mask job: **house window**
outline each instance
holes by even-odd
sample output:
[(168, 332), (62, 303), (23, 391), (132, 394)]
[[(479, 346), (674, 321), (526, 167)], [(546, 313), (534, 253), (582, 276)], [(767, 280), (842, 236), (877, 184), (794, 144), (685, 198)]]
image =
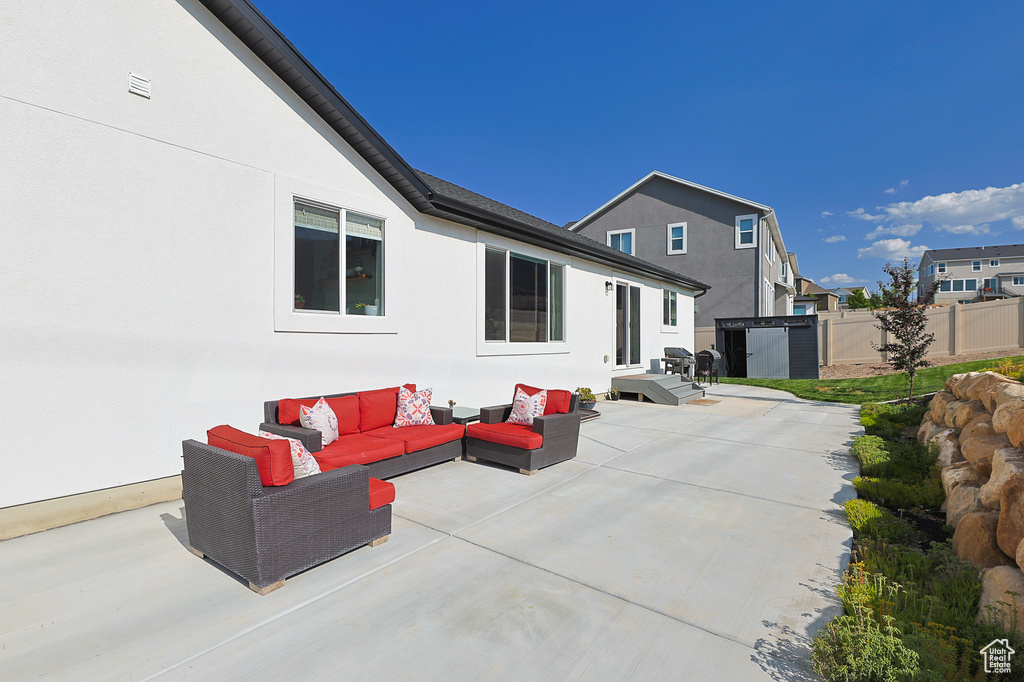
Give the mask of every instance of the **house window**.
[(990, 260), (989, 262), (989, 266), (992, 267), (999, 267), (1001, 261), (997, 260)]
[(775, 251), (774, 242), (770, 233), (770, 228), (765, 227), (766, 233), (766, 243), (765, 254), (766, 260), (770, 263), (774, 262)]
[(980, 260), (976, 260), (978, 261), (972, 261), (972, 272), (980, 272), (982, 268), (982, 264)]
[(998, 282), (997, 278), (985, 278), (983, 281), (982, 287), (987, 290), (991, 290), (991, 292), (998, 292)]
[(525, 343), (564, 341), (564, 265), (498, 249), (487, 248), (485, 254), (484, 295), (484, 337), (486, 341)]
[(976, 291), (978, 287), (977, 284), (977, 279), (955, 279), (943, 281), (940, 286), (940, 291), (951, 291), (955, 292)]
[(1012, 285), (1015, 286), (1024, 286), (1024, 277), (1020, 277), (1014, 276), (1012, 279)]
[(934, 273), (934, 265), (929, 265), (928, 270), (928, 275), (933, 275)]
[(774, 291), (772, 285), (767, 278), (763, 281), (765, 286), (764, 291), (764, 311), (763, 316), (770, 316), (774, 315), (773, 295)]
[(663, 290), (663, 326), (677, 327), (677, 293), (673, 291)]
[(757, 220), (757, 215), (736, 216), (736, 225), (735, 248), (752, 248), (756, 246), (755, 231), (755, 227)]
[(685, 254), (687, 247), (687, 223), (681, 223), (669, 224), (667, 227), (667, 241), (668, 239), (667, 252), (669, 255), (676, 254)]
[(630, 255), (635, 255), (634, 248), (635, 229), (629, 229), (627, 230), (611, 231), (607, 233), (607, 245), (614, 249)]
[(945, 262), (941, 262), (937, 264), (937, 269), (939, 273), (946, 273), (947, 270)]
[(788, 282), (788, 263), (784, 261), (781, 265), (781, 278), (783, 282)]
[[(383, 304), (384, 264), (383, 257), (383, 220), (345, 210), (318, 206), (306, 202), (294, 201), (294, 309), (341, 313), (341, 300), (345, 301), (345, 314), (380, 316), (384, 315)], [(342, 236), (345, 242), (344, 254), (340, 249)], [(339, 277), (343, 267), (346, 277)]]

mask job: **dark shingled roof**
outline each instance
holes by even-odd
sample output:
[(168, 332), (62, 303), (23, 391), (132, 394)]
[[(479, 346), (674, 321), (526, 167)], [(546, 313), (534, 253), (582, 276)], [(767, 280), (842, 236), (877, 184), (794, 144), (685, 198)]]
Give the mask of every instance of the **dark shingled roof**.
[(1003, 245), (929, 250), (923, 254), (933, 261), (952, 260), (998, 259), (1024, 256), (1024, 244)]
[[(684, 284), (689, 287), (707, 290), (708, 285), (614, 249), (602, 243), (549, 222), (419, 170), (415, 170), (419, 177), (431, 190), (430, 200), (437, 208), (475, 208), (481, 211), (476, 217), (480, 219), (478, 227), (487, 231), (505, 234), (561, 252), (601, 261), (626, 270)], [(498, 216), (504, 219), (506, 230), (496, 230), (484, 222), (488, 216)], [(534, 229), (525, 234), (515, 228), (516, 224)], [(433, 214), (450, 219), (457, 219), (443, 211)]]

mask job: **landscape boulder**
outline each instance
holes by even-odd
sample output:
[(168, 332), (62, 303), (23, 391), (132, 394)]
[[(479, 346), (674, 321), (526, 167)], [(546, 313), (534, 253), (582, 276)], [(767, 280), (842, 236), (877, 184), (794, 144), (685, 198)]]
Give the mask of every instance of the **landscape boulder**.
[(957, 391), (960, 386), (964, 381), (969, 380), (978, 375), (978, 373), (971, 372), (967, 373), (956, 374), (948, 378), (945, 385), (946, 390), (958, 397), (961, 395)]
[(1016, 630), (1024, 632), (1024, 596), (1016, 597), (1008, 592), (1024, 595), (1024, 573), (1015, 567), (999, 566), (984, 573), (976, 625), (994, 624), (1009, 633), (1016, 623)]
[(941, 470), (941, 478), (947, 499), (952, 495), (954, 490), (961, 485), (965, 485), (973, 487), (979, 487), (985, 483), (988, 479), (980, 475), (972, 468), (968, 462), (963, 461)]
[(1007, 434), (1015, 423), (1024, 419), (1024, 399), (1015, 399), (1006, 401), (997, 407), (992, 416), (993, 427), (997, 434)]
[[(995, 390), (995, 397), (996, 407), (1000, 406), (1006, 402), (1017, 399), (1024, 400), (1024, 385), (1018, 382), (1007, 382), (997, 386)], [(990, 411), (994, 412), (996, 408), (993, 408)]]
[(975, 436), (964, 441), (961, 445), (961, 452), (963, 456), (977, 472), (987, 477), (991, 475), (992, 469), (992, 461), (995, 451), (1012, 447), (1010, 441), (1005, 436), (994, 435), (992, 436)]
[(918, 431), (917, 436), (918, 442), (925, 447), (934, 438), (943, 432), (949, 430), (944, 424), (937, 424), (930, 419), (930, 415), (926, 415), (925, 419), (922, 423)]
[[(992, 473), (987, 483), (981, 486), (980, 497), (982, 504), (989, 509), (1000, 510), (1001, 492), (1005, 484), (1012, 478), (1019, 477), (1024, 478), (1024, 458), (1019, 450), (1012, 448), (1005, 448), (995, 451), (992, 460)], [(1014, 554), (1016, 549), (1014, 544)]]
[(1009, 555), (1016, 556), (1019, 566), (1022, 559), (1022, 540), (1024, 540), (1024, 477), (1013, 477), (1006, 481), (1001, 490), (1000, 505), (1000, 517), (997, 529), (997, 543), (1002, 550)]
[(937, 424), (944, 425), (945, 421), (946, 408), (948, 404), (956, 400), (955, 396), (952, 392), (946, 391), (939, 391), (933, 398), (930, 404), (930, 413), (931, 421)]
[(990, 414), (986, 413), (972, 421), (961, 430), (959, 437), (959, 441), (961, 445), (968, 439), (975, 436), (987, 436), (996, 435), (992, 423)]
[(956, 400), (946, 404), (946, 411), (943, 417), (943, 421), (949, 428), (955, 428), (956, 424), (956, 414), (961, 405), (965, 405), (964, 401)]
[(987, 417), (989, 413), (981, 402), (977, 401), (962, 402), (954, 414), (954, 423), (952, 426), (958, 429), (962, 429), (978, 417), (986, 416)]
[(1000, 549), (996, 540), (996, 536), (999, 519), (999, 514), (990, 512), (977, 512), (965, 515), (957, 525), (952, 542), (953, 551), (962, 559), (980, 568), (992, 568), (998, 566), (1016, 566), (1014, 561)]
[(932, 442), (938, 449), (936, 464), (941, 470), (961, 462), (965, 461), (961, 453), (959, 441), (954, 430), (948, 429), (938, 434)]
[(966, 392), (967, 399), (984, 403), (987, 409), (991, 411), (995, 409), (995, 391), (998, 386), (1004, 383), (1012, 382), (1013, 380), (999, 373), (988, 371), (981, 374), (967, 385)]
[(1016, 420), (1012, 421), (1006, 434), (1011, 443), (1016, 447), (1020, 448), (1024, 448), (1024, 413), (1019, 413)]
[(957, 527), (966, 516), (985, 510), (980, 500), (980, 487), (964, 481), (953, 489), (945, 501), (947, 525)]

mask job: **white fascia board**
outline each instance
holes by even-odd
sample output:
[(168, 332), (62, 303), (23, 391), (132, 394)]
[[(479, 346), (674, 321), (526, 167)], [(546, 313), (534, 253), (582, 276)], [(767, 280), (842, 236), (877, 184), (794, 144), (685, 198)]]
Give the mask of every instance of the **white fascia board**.
[[(656, 177), (680, 184), (762, 210), (770, 214), (772, 211), (771, 207), (685, 180), (657, 171), (652, 171), (606, 203), (590, 213), (576, 223), (569, 230), (576, 232), (597, 216), (620, 201), (626, 196), (651, 179)], [(776, 221), (775, 229), (778, 234), (778, 226)]]

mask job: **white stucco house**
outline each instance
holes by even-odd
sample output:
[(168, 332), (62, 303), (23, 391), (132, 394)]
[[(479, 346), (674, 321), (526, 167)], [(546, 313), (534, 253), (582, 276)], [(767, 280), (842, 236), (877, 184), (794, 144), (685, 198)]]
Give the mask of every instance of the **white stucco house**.
[(24, 427), (1, 444), (0, 518), (11, 524), (50, 501), (62, 499), (72, 521), (90, 505), (108, 510), (175, 497), (183, 438), (204, 438), (207, 428), (225, 423), (253, 432), (261, 420), (264, 399), (378, 388), (409, 382), (434, 389), (434, 404), (487, 405), (509, 401), (515, 382), (571, 389), (583, 385), (605, 391), (614, 376), (636, 372), (668, 346), (693, 347), (693, 307), (707, 286), (411, 168), (247, 0), (144, 0), (103, 4), (13, 0), (0, 4), (0, 49), (5, 75), (0, 81), (0, 223), (4, 232), (0, 260), (0, 408)]

